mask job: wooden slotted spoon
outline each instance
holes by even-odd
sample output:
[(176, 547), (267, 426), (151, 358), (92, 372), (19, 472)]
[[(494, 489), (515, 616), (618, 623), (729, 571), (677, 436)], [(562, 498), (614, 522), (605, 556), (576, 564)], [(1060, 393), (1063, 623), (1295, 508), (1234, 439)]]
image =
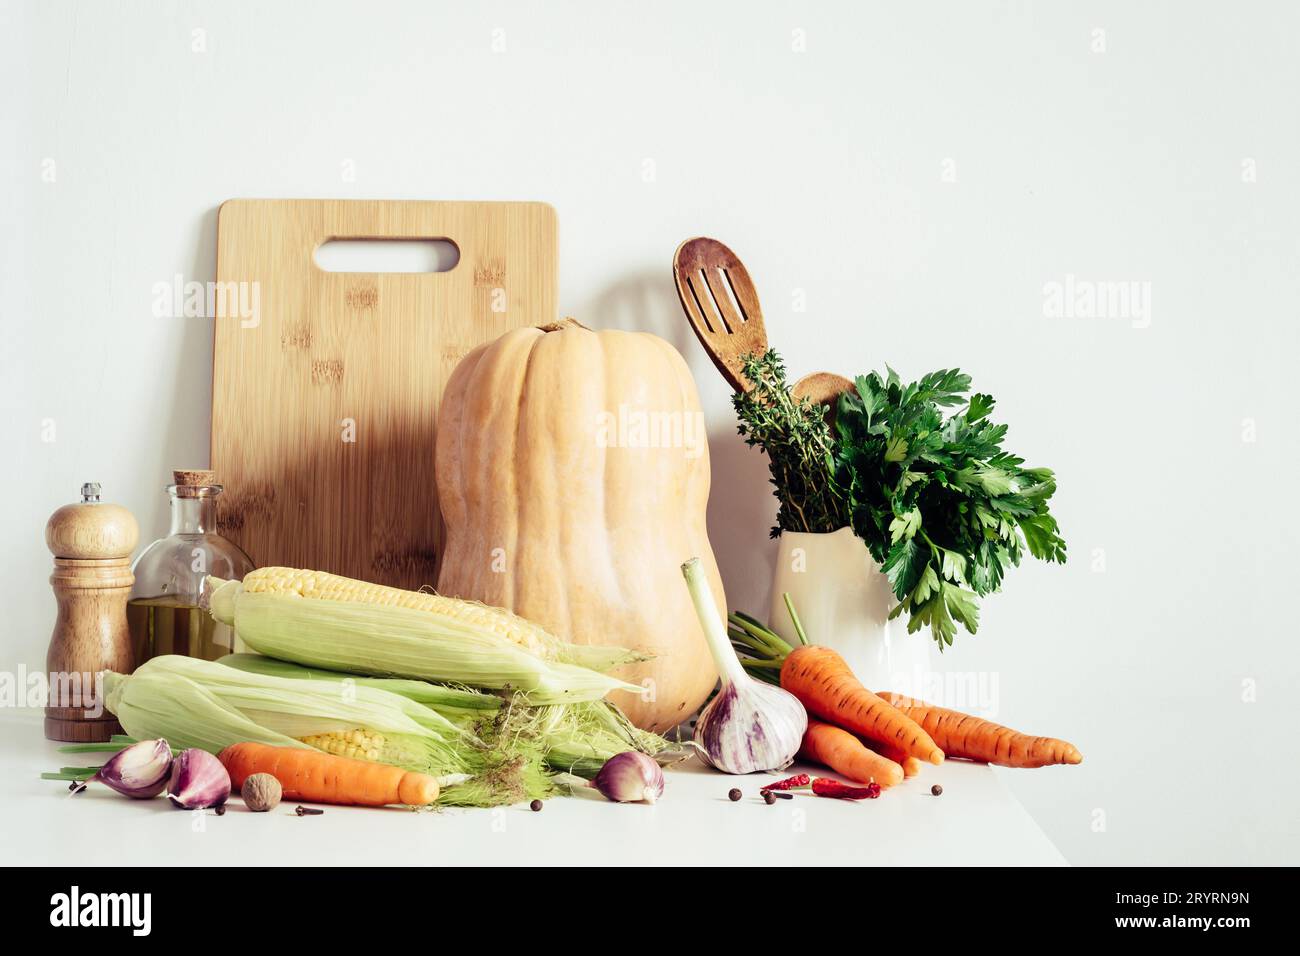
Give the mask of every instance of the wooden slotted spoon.
[(742, 355), (767, 351), (767, 338), (758, 297), (751, 279), (742, 262), (728, 247), (714, 238), (698, 237), (684, 241), (674, 254), (673, 272), (680, 301), (690, 323), (705, 350), (719, 371), (736, 392), (748, 391), (751, 385), (743, 374)]
[[(744, 376), (741, 359), (746, 353), (767, 351), (767, 338), (758, 297), (751, 278), (738, 256), (720, 241), (705, 237), (697, 237), (681, 242), (674, 256), (673, 272), (680, 301), (694, 331), (718, 370), (736, 391), (748, 391), (751, 386)], [(834, 373), (818, 372), (804, 376), (796, 382), (791, 391), (796, 399), (806, 397), (832, 410), (841, 394), (855, 387), (853, 381)]]

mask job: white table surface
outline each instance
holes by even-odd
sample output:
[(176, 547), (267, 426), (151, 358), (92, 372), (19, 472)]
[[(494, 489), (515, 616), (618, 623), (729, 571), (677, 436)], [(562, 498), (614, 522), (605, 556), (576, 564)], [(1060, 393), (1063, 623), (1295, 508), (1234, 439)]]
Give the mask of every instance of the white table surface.
[[(874, 800), (850, 802), (801, 795), (769, 806), (757, 797), (758, 786), (777, 775), (730, 777), (704, 769), (695, 760), (669, 771), (664, 797), (654, 805), (614, 805), (595, 794), (549, 800), (536, 814), (525, 807), (417, 812), (400, 809), (326, 807), (323, 816), (297, 817), (290, 802), (269, 813), (250, 814), (235, 797), (223, 817), (179, 811), (168, 800), (134, 801), (97, 786), (71, 797), (64, 782), (39, 780), (42, 771), (103, 762), (100, 754), (59, 754), (55, 743), (44, 740), (38, 717), (12, 713), (0, 717), (0, 803), (6, 822), (0, 829), (0, 857), (6, 864), (181, 865), (500, 864), (737, 864), (781, 866), (823, 864), (917, 865), (1064, 865), (1064, 859), (989, 767), (953, 761), (931, 768)], [(747, 798), (732, 804), (726, 797), (732, 787), (742, 788)], [(934, 782), (945, 788), (940, 798), (929, 794)]]

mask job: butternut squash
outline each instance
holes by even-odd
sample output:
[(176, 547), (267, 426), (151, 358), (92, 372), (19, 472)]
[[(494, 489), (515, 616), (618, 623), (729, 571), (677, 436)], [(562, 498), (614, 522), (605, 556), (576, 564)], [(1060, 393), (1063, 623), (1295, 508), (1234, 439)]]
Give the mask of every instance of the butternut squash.
[(546, 327), (517, 329), (470, 352), (455, 369), (444, 392), (436, 439), (437, 488), (446, 530), (438, 582), (439, 593), (504, 607), (575, 643), (616, 645), (652, 654), (652, 659), (620, 668), (615, 674), (644, 688), (642, 695), (616, 691), (610, 697), (640, 728), (661, 732), (692, 716), (714, 685), (717, 673), (679, 570), (683, 561), (700, 556), (721, 615), (725, 621), (725, 596), (705, 527), (711, 468), (696, 387), (681, 356), (668, 342), (647, 333), (594, 331), (570, 320)]

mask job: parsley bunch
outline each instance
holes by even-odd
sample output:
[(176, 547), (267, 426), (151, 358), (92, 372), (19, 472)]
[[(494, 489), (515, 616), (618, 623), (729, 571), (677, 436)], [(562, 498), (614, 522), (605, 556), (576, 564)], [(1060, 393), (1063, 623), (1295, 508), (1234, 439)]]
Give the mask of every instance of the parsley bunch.
[(1047, 503), (1057, 487), (1050, 469), (1024, 467), (1024, 460), (1000, 449), (1008, 428), (988, 419), (995, 402), (988, 394), (970, 392), (971, 378), (956, 369), (937, 371), (905, 386), (893, 369), (856, 378), (856, 390), (841, 397), (831, 429), (819, 406), (790, 397), (781, 358), (772, 350), (746, 357), (744, 372), (755, 388), (732, 399), (747, 443), (766, 451), (780, 507), (774, 537), (783, 530), (831, 532), (849, 524), (882, 567), (899, 603), (892, 616), (909, 613), (909, 634), (928, 626), (941, 649), (952, 644), (959, 623), (972, 635), (978, 628), (978, 598), (999, 590), (1007, 568), (1018, 565), (1026, 548), (1035, 559), (1064, 563), (1067, 549)]

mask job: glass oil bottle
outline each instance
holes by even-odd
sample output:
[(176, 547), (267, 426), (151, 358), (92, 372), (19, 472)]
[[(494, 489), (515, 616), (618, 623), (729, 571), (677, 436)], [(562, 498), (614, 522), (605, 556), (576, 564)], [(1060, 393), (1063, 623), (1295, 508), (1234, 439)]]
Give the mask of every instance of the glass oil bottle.
[(126, 611), (136, 666), (156, 656), (173, 653), (212, 661), (242, 649), (231, 627), (215, 621), (203, 606), (208, 575), (227, 580), (239, 580), (255, 566), (247, 553), (215, 531), (216, 500), (223, 490), (210, 470), (173, 471), (174, 484), (167, 487), (172, 511), (169, 535), (154, 542), (139, 555), (132, 569), (136, 579)]

